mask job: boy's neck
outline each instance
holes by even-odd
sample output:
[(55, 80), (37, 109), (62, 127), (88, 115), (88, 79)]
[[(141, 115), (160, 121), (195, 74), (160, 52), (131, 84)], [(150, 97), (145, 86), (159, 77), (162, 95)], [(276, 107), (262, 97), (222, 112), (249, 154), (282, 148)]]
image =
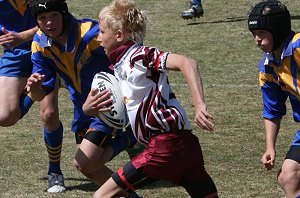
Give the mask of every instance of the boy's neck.
[(283, 44), (284, 43), (282, 43), (277, 50), (273, 51), (272, 54), (274, 59), (277, 60), (277, 61), (281, 59), (281, 57), (283, 50), (283, 46), (284, 48)]
[(67, 41), (68, 35), (66, 31), (65, 33), (60, 36), (56, 38), (53, 39), (56, 40), (59, 44), (63, 46), (63, 44), (64, 46)]

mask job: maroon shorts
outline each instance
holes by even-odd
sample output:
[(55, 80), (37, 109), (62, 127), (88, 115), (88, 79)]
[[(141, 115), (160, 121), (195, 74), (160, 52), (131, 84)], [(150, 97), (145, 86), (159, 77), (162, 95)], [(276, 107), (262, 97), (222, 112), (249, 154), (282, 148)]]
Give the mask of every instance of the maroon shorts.
[(200, 179), (204, 179), (209, 177), (204, 167), (204, 162), (201, 148), (199, 143), (198, 138), (189, 131), (182, 131), (175, 133), (170, 133), (159, 135), (152, 137), (150, 141), (144, 151), (131, 160), (132, 163), (135, 168), (138, 169), (142, 168), (143, 172), (142, 173), (147, 176), (159, 180), (165, 180), (170, 181), (177, 184), (182, 181), (189, 180)]

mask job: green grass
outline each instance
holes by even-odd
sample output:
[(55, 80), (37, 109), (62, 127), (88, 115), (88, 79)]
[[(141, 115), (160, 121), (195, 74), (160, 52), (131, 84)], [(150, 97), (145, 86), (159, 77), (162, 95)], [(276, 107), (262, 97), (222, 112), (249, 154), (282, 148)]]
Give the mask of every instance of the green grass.
[[(277, 163), (274, 169), (266, 172), (260, 163), (260, 158), (264, 150), (264, 130), (261, 115), (262, 106), (257, 74), (258, 70), (256, 66), (261, 57), (261, 52), (255, 46), (252, 36), (247, 28), (247, 14), (251, 6), (258, 1), (248, 0), (226, 0), (220, 1), (204, 0), (203, 4), (205, 13), (203, 18), (192, 21), (182, 20), (179, 16), (180, 11), (187, 8), (189, 4), (188, 0), (137, 0), (140, 6), (148, 11), (150, 21), (145, 44), (151, 46), (156, 46), (164, 50), (187, 55), (198, 60), (205, 87), (205, 93), (209, 111), (214, 115), (216, 127), (214, 133), (209, 133), (193, 125), (195, 134), (199, 137), (203, 150), (207, 169), (216, 183), (221, 198), (278, 198), (285, 196), (276, 183), (276, 176), (289, 145), (293, 138), (296, 125), (292, 120), (290, 109), (283, 121), (282, 128), (277, 143)], [(70, 125), (73, 115), (72, 105), (66, 90), (60, 90), (60, 116), (65, 128), (62, 161), (62, 167), (66, 180), (67, 192), (59, 195), (50, 195), (46, 192), (47, 184), (46, 178), (48, 163), (47, 155), (43, 140), (42, 125), (39, 116), (38, 104), (35, 104), (28, 114), (15, 126), (7, 128), (0, 128), (0, 197), (10, 198), (64, 197), (69, 198), (92, 197), (93, 192), (98, 188), (88, 180), (72, 166), (75, 149), (74, 136), (70, 130)], [(137, 191), (142, 195), (151, 198), (158, 198), (189, 197), (183, 188), (165, 183), (161, 183)], [(79, 18), (91, 17), (96, 19), (99, 11), (109, 0), (98, 1), (98, 0), (73, 1), (68, 0), (70, 11)], [(192, 121), (194, 112), (190, 101), (191, 99), (185, 81), (179, 73), (170, 72), (170, 81), (177, 96), (184, 105)], [(300, 1), (285, 0), (293, 18), (292, 23), (293, 29), (299, 30), (300, 6)], [(127, 153), (122, 153), (107, 165), (115, 171), (128, 160)]]

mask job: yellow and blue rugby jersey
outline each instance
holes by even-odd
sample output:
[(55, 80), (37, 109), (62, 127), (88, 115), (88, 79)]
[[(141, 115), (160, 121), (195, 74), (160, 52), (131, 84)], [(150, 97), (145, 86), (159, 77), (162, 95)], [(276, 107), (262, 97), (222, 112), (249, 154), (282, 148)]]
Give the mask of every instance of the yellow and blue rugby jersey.
[[(12, 31), (19, 32), (30, 29), (36, 26), (36, 22), (32, 16), (29, 8), (27, 4), (27, 0), (0, 0), (0, 31), (4, 25), (7, 30)], [(26, 42), (26, 46), (30, 46), (30, 42)]]
[(287, 41), (283, 52), (280, 61), (275, 61), (271, 53), (265, 53), (261, 61), (258, 66), (260, 70), (259, 78), (263, 99), (264, 110), (263, 111), (263, 117), (269, 119), (280, 118), (286, 114), (286, 107), (285, 103), (288, 97), (292, 107), (294, 120), (297, 122), (300, 122), (300, 71), (300, 33), (292, 32)]
[(98, 72), (103, 71), (114, 73), (109, 67), (110, 63), (103, 49), (100, 44), (96, 39), (99, 32), (99, 27), (98, 22), (90, 19), (77, 20), (71, 14), (70, 18), (69, 35), (66, 46), (62, 46), (39, 30), (34, 36), (32, 44), (32, 55), (33, 69), (32, 73), (38, 73), (45, 74), (46, 78), (43, 84), (46, 87), (51, 91), (54, 87), (55, 84), (56, 72), (65, 80), (67, 87), (70, 92), (72, 101), (77, 108), (81, 109), (82, 105), (85, 101), (89, 92), (94, 75)]

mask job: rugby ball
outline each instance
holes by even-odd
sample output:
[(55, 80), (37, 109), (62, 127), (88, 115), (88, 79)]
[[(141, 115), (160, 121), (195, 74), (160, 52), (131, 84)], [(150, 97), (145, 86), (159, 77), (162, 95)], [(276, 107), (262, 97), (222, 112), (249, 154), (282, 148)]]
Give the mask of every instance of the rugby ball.
[(112, 94), (111, 97), (113, 101), (110, 105), (111, 107), (111, 111), (109, 112), (103, 112), (99, 113), (99, 117), (108, 125), (117, 129), (121, 129), (127, 126), (129, 122), (125, 104), (122, 96), (119, 84), (119, 82), (115, 76), (109, 73), (105, 72), (99, 72), (94, 76), (91, 87), (93, 88), (97, 88), (100, 92), (106, 90), (104, 89), (109, 89)]

